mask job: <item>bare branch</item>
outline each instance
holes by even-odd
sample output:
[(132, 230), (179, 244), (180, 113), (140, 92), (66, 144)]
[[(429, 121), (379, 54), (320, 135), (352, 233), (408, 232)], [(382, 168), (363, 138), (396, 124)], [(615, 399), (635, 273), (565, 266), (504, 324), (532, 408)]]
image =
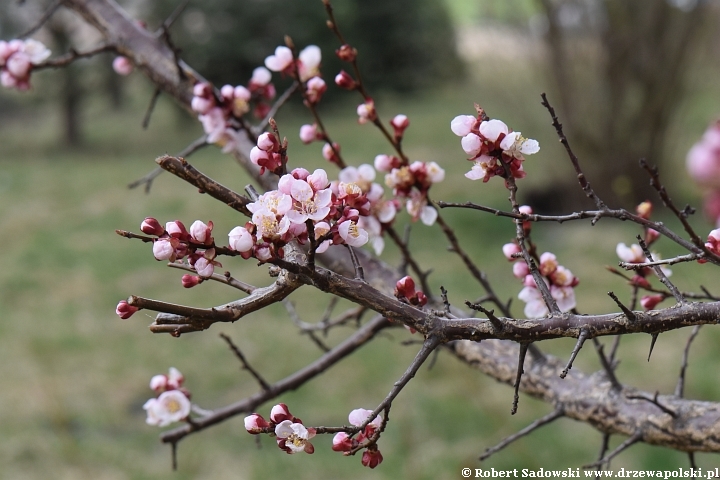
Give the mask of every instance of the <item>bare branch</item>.
[(585, 341), (589, 336), (590, 332), (587, 328), (581, 328), (576, 344), (572, 352), (567, 364), (560, 375), (560, 378), (565, 378), (572, 367), (572, 365), (576, 357), (583, 345)]
[(687, 341), (683, 354), (682, 363), (678, 381), (676, 385), (675, 392), (676, 397), (684, 397), (684, 390), (685, 378), (688, 362), (691, 344), (699, 332), (701, 325), (696, 325), (693, 329)]
[(247, 370), (255, 379), (259, 384), (262, 390), (269, 391), (271, 387), (262, 377), (247, 361), (245, 357), (236, 345), (235, 345), (230, 337), (222, 333), (221, 332), (220, 337), (225, 341), (242, 364), (242, 369)]
[(369, 322), (354, 333), (343, 342), (315, 361), (287, 377), (271, 385), (269, 390), (262, 391), (252, 396), (222, 408), (214, 410), (212, 414), (195, 420), (194, 425), (186, 425), (161, 434), (162, 443), (176, 443), (189, 434), (199, 431), (219, 423), (238, 414), (249, 413), (256, 410), (258, 406), (306, 383), (326, 370), (374, 338), (377, 333), (391, 325), (385, 318), (379, 317)]
[(564, 416), (564, 412), (561, 410), (555, 410), (536, 420), (526, 427), (512, 435), (508, 436), (495, 446), (487, 449), (479, 458), (480, 461), (483, 461), (504, 448), (513, 442), (531, 433), (539, 428), (552, 422)]

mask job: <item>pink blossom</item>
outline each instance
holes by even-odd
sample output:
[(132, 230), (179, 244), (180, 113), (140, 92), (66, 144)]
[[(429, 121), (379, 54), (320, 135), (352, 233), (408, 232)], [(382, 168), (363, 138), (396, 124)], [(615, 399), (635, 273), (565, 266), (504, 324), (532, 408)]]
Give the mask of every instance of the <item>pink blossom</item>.
[(266, 132), (261, 134), (258, 138), (257, 143), (257, 147), (261, 150), (267, 152), (272, 151), (274, 152), (278, 150), (279, 146), (279, 142), (277, 138), (273, 133)]
[(275, 433), (277, 437), (278, 446), (289, 454), (304, 452), (311, 454), (314, 452), (314, 447), (308, 440), (314, 436), (314, 432), (310, 430), (300, 423), (294, 423), (289, 420), (285, 420), (276, 425), (275, 429)]
[(616, 253), (621, 260), (627, 263), (644, 263), (646, 260), (646, 258), (641, 247), (636, 244), (632, 244), (629, 248), (623, 243), (619, 243), (616, 248)]
[(367, 122), (373, 122), (377, 118), (373, 99), (367, 98), (364, 103), (361, 104), (357, 107), (358, 123), (363, 124)]
[(393, 168), (397, 168), (399, 166), (399, 162), (396, 162), (394, 157), (389, 156), (385, 154), (380, 154), (375, 157), (374, 162), (374, 166), (376, 170), (383, 172), (390, 172)]
[(292, 420), (290, 421), (301, 423), (298, 419), (291, 414), (287, 405), (283, 403), (279, 403), (272, 407), (271, 411), (270, 418), (273, 423), (278, 424), (285, 420)]
[(167, 378), (167, 385), (168, 389), (177, 389), (181, 388), (185, 380), (184, 376), (178, 369), (174, 367), (170, 367)]
[(321, 190), (314, 192), (310, 184), (302, 180), (295, 180), (291, 186), (291, 195), (295, 201), (292, 210), (288, 211), (286, 216), (292, 223), (303, 223), (309, 219), (317, 222), (323, 220), (330, 212), (330, 207), (332, 200), (332, 193), (330, 189)]
[(146, 424), (162, 427), (166, 426), (172, 423), (180, 421), (188, 417), (190, 413), (191, 407), (190, 400), (179, 390), (171, 390), (163, 393), (156, 399), (154, 398), (147, 401), (143, 407), (147, 413)]
[(251, 86), (262, 87), (266, 86), (270, 83), (272, 76), (271, 72), (267, 68), (263, 67), (258, 67), (253, 70), (253, 73), (250, 82)]
[(293, 63), (293, 55), (291, 49), (285, 46), (278, 46), (275, 51), (274, 55), (266, 57), (264, 62), (267, 69), (277, 72), (283, 72)]
[(166, 239), (157, 239), (153, 244), (153, 254), (156, 259), (160, 261), (166, 261), (164, 260), (174, 261), (175, 253), (175, 249), (173, 245), (170, 240)]
[(212, 276), (214, 272), (214, 264), (212, 260), (205, 257), (201, 257), (195, 262), (194, 267), (199, 276), (204, 278), (208, 278)]
[(459, 115), (454, 118), (451, 122), (451, 128), (452, 132), (458, 136), (463, 137), (467, 136), (473, 128), (476, 122), (476, 118), (472, 116), (466, 115)]
[(500, 148), (504, 151), (504, 153), (511, 157), (522, 159), (524, 155), (536, 154), (540, 149), (539, 144), (535, 139), (527, 139), (521, 136), (520, 132), (512, 132), (507, 134), (500, 144)]
[(359, 247), (368, 242), (368, 233), (358, 226), (356, 222), (347, 219), (338, 226), (338, 233), (345, 243), (351, 246)]
[(333, 143), (332, 146), (327, 142), (322, 149), (322, 154), (324, 158), (332, 163), (338, 163), (340, 159), (339, 158), (336, 152), (340, 152), (340, 147), (337, 143)]
[(516, 278), (523, 279), (531, 273), (527, 264), (524, 260), (522, 261), (518, 261), (513, 264), (513, 274)]
[(368, 164), (363, 164), (358, 167), (350, 166), (345, 168), (338, 173), (339, 182), (356, 184), (363, 192), (369, 192), (372, 183), (376, 176), (376, 173), (374, 168)]
[(232, 229), (229, 234), (229, 246), (234, 250), (240, 252), (246, 252), (252, 249), (254, 245), (254, 241), (252, 236), (246, 228), (238, 226)]
[(161, 374), (152, 377), (149, 384), (150, 388), (157, 393), (161, 393), (167, 390), (168, 386), (168, 376)]
[(299, 136), (301, 140), (304, 144), (308, 144), (314, 141), (319, 139), (318, 134), (317, 125), (315, 124), (312, 125), (306, 124), (301, 126)]
[(407, 116), (403, 114), (397, 114), (390, 122), (390, 123), (394, 130), (394, 136), (396, 142), (400, 140), (403, 136), (405, 130), (409, 125), (409, 120)]
[(557, 257), (553, 254), (549, 252), (544, 252), (540, 257), (540, 263), (539, 267), (540, 273), (544, 276), (550, 276), (556, 270), (558, 266)]
[(535, 287), (526, 286), (526, 287), (522, 289), (518, 295), (518, 298), (526, 303), (524, 310), (524, 314), (529, 318), (539, 318), (547, 315), (548, 309), (539, 290)]
[(121, 300), (116, 307), (116, 313), (121, 319), (125, 319), (130, 318), (133, 314), (139, 310), (139, 308), (131, 305), (125, 300)]
[(481, 149), (483, 144), (481, 138), (477, 135), (473, 133), (469, 133), (469, 134), (463, 137), (461, 141), (461, 145), (466, 154), (471, 157), (475, 157), (479, 153)]
[(319, 102), (327, 89), (327, 85), (323, 79), (319, 77), (312, 77), (307, 83), (306, 97), (308, 102), (311, 104), (315, 104)]
[(495, 119), (491, 120), (485, 121), (482, 121), (479, 127), (479, 132), (483, 137), (489, 141), (494, 143), (498, 141), (503, 136), (508, 135), (509, 130), (506, 124), (500, 120)]
[(113, 61), (112, 66), (114, 71), (119, 75), (126, 76), (132, 73), (134, 69), (134, 65), (132, 63), (127, 57), (123, 56), (117, 56)]
[[(256, 202), (249, 203), (247, 207), (250, 212), (254, 213), (260, 210), (267, 210), (278, 216), (284, 215), (293, 208), (293, 198), (289, 195), (276, 190), (272, 190), (265, 193), (258, 198)], [(284, 179), (288, 178), (292, 181), (296, 181), (291, 175), (287, 174), (282, 177)]]
[[(363, 424), (370, 416), (374, 412), (370, 410), (359, 408), (351, 411), (348, 417), (348, 421), (355, 426), (359, 426)], [(369, 436), (375, 429), (381, 428), (382, 420), (378, 414), (366, 427), (366, 432)], [(370, 431), (367, 430), (368, 426), (370, 429)], [(413, 287), (414, 290), (414, 284)]]
[(207, 224), (206, 224), (199, 220), (196, 220), (191, 226), (189, 232), (192, 238), (198, 243), (209, 245), (213, 242), (213, 238), (211, 235), (213, 227), (213, 222), (211, 221)]
[(251, 434), (257, 434), (262, 433), (263, 429), (268, 428), (270, 425), (262, 416), (257, 413), (254, 413), (244, 418), (244, 424), (247, 431)]
[(555, 300), (557, 305), (561, 312), (567, 312), (576, 307), (575, 295), (573, 287), (569, 286), (550, 285), (550, 291), (551, 295)]
[(253, 213), (252, 221), (257, 227), (257, 234), (256, 234), (258, 241), (265, 239), (268, 241), (279, 240), (282, 235), (287, 232), (290, 226), (290, 220), (284, 215), (279, 221), (275, 214), (269, 210), (265, 209), (260, 209)]
[[(300, 80), (304, 82), (316, 78), (319, 73), (319, 68), (322, 56), (320, 48), (315, 45), (309, 45), (300, 52), (298, 56), (298, 69), (300, 77)], [(310, 82), (308, 82), (308, 87), (310, 87)]]

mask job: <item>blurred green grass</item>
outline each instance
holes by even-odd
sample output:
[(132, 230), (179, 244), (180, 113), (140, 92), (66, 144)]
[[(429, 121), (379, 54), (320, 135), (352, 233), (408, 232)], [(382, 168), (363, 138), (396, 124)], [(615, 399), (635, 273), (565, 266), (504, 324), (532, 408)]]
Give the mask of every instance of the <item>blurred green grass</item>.
[[(550, 406), (523, 396), (518, 415), (510, 416), (511, 389), (482, 376), (441, 352), (432, 371), (425, 367), (397, 399), (380, 446), (386, 461), (372, 474), (360, 465), (360, 457), (344, 458), (329, 450), (330, 438), (317, 438), (314, 456), (280, 454), (271, 438), (260, 438), (260, 450), (238, 418), (182, 441), (179, 447), (179, 472), (170, 471), (169, 448), (158, 443), (158, 429), (144, 425), (143, 403), (149, 398), (148, 379), (174, 365), (184, 373), (194, 401), (204, 408), (218, 408), (257, 391), (217, 334), (228, 333), (270, 382), (281, 378), (321, 355), (317, 347), (298, 334), (281, 307), (272, 307), (241, 321), (177, 339), (149, 334), (150, 315), (143, 312), (123, 322), (112, 311), (118, 300), (132, 294), (198, 306), (213, 306), (235, 298), (235, 292), (211, 283), (186, 291), (179, 286), (180, 273), (154, 260), (148, 246), (116, 236), (114, 229), (135, 230), (146, 215), (166, 220), (214, 220), (217, 239), (245, 219), (166, 173), (157, 179), (149, 196), (125, 186), (153, 168), (155, 155), (176, 152), (202, 132), (196, 124), (178, 120), (169, 101), (161, 99), (148, 131), (139, 128), (148, 89), (138, 77), (131, 80), (128, 107), (116, 113), (101, 99), (93, 99), (86, 109), (86, 146), (76, 151), (58, 147), (55, 125), (60, 122), (52, 108), (4, 122), (0, 131), (0, 231), (4, 232), (0, 286), (2, 320), (0, 330), (0, 478), (135, 478), (369, 478), (458, 478), (460, 468), (573, 468), (595, 460), (601, 437), (588, 426), (562, 420), (522, 440), (480, 465), (475, 460), (482, 451), (550, 410)], [(411, 159), (436, 161), (447, 170), (446, 181), (434, 188), (434, 199), (468, 200), (505, 209), (507, 193), (499, 182), (480, 184), (461, 177), (469, 166), (448, 123), (456, 114), (471, 114), (474, 101), (528, 136), (538, 138), (544, 150), (526, 163), (528, 174), (520, 189), (531, 188), (570, 172), (540, 104), (535, 79), (517, 75), (502, 83), (495, 80), (503, 65), (478, 70), (472, 82), (412, 98), (375, 98), (384, 119), (403, 112), (412, 119), (404, 144)], [(351, 408), (376, 406), (412, 359), (418, 347), (399, 345), (411, 335), (400, 329), (391, 331), (306, 386), (279, 398), (309, 424), (343, 424)], [(634, 241), (634, 226), (603, 220), (595, 227), (578, 223), (534, 226), (534, 236), (541, 251), (552, 250), (582, 281), (577, 290), (579, 308), (585, 312), (610, 312), (617, 307), (603, 294), (610, 289), (627, 298), (622, 282), (601, 267), (616, 264), (615, 244)], [(499, 249), (513, 237), (514, 226), (499, 218), (467, 210), (442, 211), (464, 245), (504, 298), (514, 298), (520, 289)], [(650, 391), (672, 392), (688, 330), (661, 335), (651, 363), (645, 361), (649, 339), (638, 335), (622, 339), (620, 380)], [(411, 243), (422, 265), (434, 271), (429, 281), (436, 294), (445, 285), (455, 305), (483, 294), (465, 274), (459, 258), (443, 251), (447, 243), (437, 229), (415, 223)], [(357, 125), (352, 102), (321, 110), (350, 164), (371, 163), (376, 154), (388, 151), (380, 135), (368, 125)], [(705, 327), (692, 354), (686, 392), (689, 397), (715, 401), (720, 393), (712, 379), (718, 362), (716, 329)], [(310, 168), (326, 167), (318, 144), (303, 147), (296, 139), (298, 127), (310, 119), (296, 104), (277, 116), (281, 133), (290, 139), (290, 162)], [(208, 147), (189, 159), (197, 168), (240, 192), (249, 180), (230, 160)], [(613, 462), (613, 468), (688, 466), (683, 454), (641, 445)], [(717, 277), (709, 266), (679, 265), (673, 278), (681, 289), (697, 290), (702, 283), (713, 289)], [(676, 130), (680, 150), (692, 142), (707, 120), (691, 106), (709, 94), (703, 90), (688, 105), (690, 124)], [(236, 277), (260, 286), (270, 282), (265, 270), (236, 258), (223, 263)], [(292, 296), (304, 321), (315, 321), (328, 301), (303, 289)], [(541, 348), (566, 358), (574, 341), (560, 340), (544, 343)], [(590, 371), (600, 368), (590, 348), (582, 350), (575, 367)], [(670, 187), (681, 203), (698, 200), (690, 183)], [(680, 251), (664, 239), (657, 246), (665, 258)], [(348, 330), (331, 333), (327, 343), (336, 344)], [(396, 250), (389, 245), (383, 259), (397, 262)], [(698, 454), (698, 465), (712, 465), (713, 456)], [(675, 229), (678, 222), (660, 212), (659, 216)], [(699, 218), (694, 220), (702, 233), (711, 228)], [(516, 299), (513, 310), (520, 315), (523, 307)]]

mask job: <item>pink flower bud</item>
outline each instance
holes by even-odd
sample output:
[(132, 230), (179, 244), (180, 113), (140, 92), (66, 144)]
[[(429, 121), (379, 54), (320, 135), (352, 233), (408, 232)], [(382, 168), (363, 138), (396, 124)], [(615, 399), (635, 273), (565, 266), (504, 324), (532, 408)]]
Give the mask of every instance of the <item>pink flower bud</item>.
[(357, 54), (357, 50), (348, 44), (344, 44), (336, 50), (336, 54), (339, 59), (343, 61), (350, 62), (355, 61)]
[(274, 406), (271, 410), (270, 418), (273, 423), (278, 424), (283, 421), (288, 420), (293, 421), (294, 418), (290, 412), (286, 404), (281, 403)]
[(515, 243), (508, 243), (502, 246), (502, 251), (506, 258), (510, 261), (515, 261), (517, 258), (513, 256), (521, 252), (520, 247)]
[(161, 393), (167, 390), (168, 378), (166, 375), (159, 374), (161, 375), (156, 375), (152, 377), (149, 384), (151, 389), (156, 392)]
[(362, 465), (373, 469), (379, 465), (383, 461), (383, 457), (379, 450), (372, 450), (369, 448), (364, 451), (361, 461)]
[(415, 284), (413, 279), (409, 276), (405, 276), (396, 283), (396, 296), (401, 296), (405, 298), (411, 298), (415, 293)]
[(338, 163), (339, 159), (338, 155), (334, 152), (340, 152), (340, 147), (337, 143), (333, 143), (332, 147), (328, 142), (322, 147), (322, 154), (324, 158), (332, 163)]
[(213, 222), (211, 220), (207, 225), (200, 220), (196, 220), (191, 226), (189, 232), (191, 236), (196, 242), (208, 245), (212, 243), (213, 241), (211, 234), (213, 226)]
[(519, 261), (513, 264), (513, 274), (516, 278), (523, 279), (530, 274), (529, 266), (523, 261)]
[(262, 429), (267, 428), (271, 425), (260, 415), (258, 413), (254, 413), (249, 416), (245, 417), (244, 422), (245, 427), (249, 434), (257, 434), (262, 433)]
[(381, 172), (390, 172), (395, 166), (393, 160), (395, 158), (384, 154), (380, 154), (375, 157), (374, 162), (375, 169)]
[(276, 136), (273, 133), (265, 132), (258, 137), (257, 144), (258, 148), (263, 151), (268, 152), (277, 152), (279, 148), (279, 143)]
[(24, 52), (17, 52), (10, 57), (7, 61), (5, 67), (12, 75), (18, 79), (26, 78), (29, 75), (32, 64), (29, 57)]
[(307, 83), (307, 88), (306, 93), (307, 99), (310, 104), (314, 104), (318, 103), (327, 89), (327, 85), (323, 79), (319, 77), (312, 77)]
[(264, 67), (258, 67), (253, 70), (252, 79), (251, 77), (250, 82), (251, 90), (253, 86), (260, 87), (268, 85), (271, 81), (272, 75), (270, 71)]
[(358, 123), (362, 124), (376, 120), (377, 117), (374, 105), (374, 101), (370, 98), (366, 98), (366, 101), (358, 106), (356, 110), (358, 117)]
[(642, 307), (646, 310), (650, 310), (666, 298), (660, 294), (654, 295), (642, 296), (641, 303)]
[(649, 245), (653, 243), (659, 238), (660, 234), (655, 230), (651, 228), (648, 228), (646, 232), (645, 239), (646, 244)]
[(204, 257), (201, 257), (195, 262), (194, 267), (199, 276), (204, 277), (202, 278), (207, 278), (211, 277), (214, 272), (214, 265), (213, 261), (208, 259)]
[(644, 277), (639, 275), (636, 275), (631, 279), (630, 284), (637, 287), (649, 289), (651, 286), (648, 280)]
[(307, 124), (301, 126), (299, 135), (301, 140), (304, 144), (308, 144), (312, 142), (317, 139), (318, 134), (317, 129), (317, 125), (315, 124), (311, 125)]
[(164, 229), (156, 219), (151, 217), (147, 217), (141, 224), (141, 231), (146, 234), (150, 235), (161, 236), (165, 231)]
[(428, 300), (426, 296), (422, 291), (417, 291), (415, 297), (414, 295), (415, 301), (413, 302), (411, 298), (411, 303), (413, 303), (413, 304), (421, 307), (427, 304), (427, 300)]
[(458, 136), (463, 137), (467, 136), (471, 131), (476, 122), (476, 118), (472, 116), (466, 115), (461, 115), (455, 117), (451, 122), (451, 128), (452, 132)]
[(172, 261), (172, 260), (175, 255), (175, 250), (172, 244), (169, 240), (165, 239), (159, 239), (153, 243), (153, 254), (157, 260), (161, 261), (168, 260)]
[(242, 100), (248, 102), (251, 98), (251, 93), (246, 87), (242, 86), (235, 86), (233, 92), (233, 97), (236, 99)]
[(170, 236), (174, 238), (179, 238), (183, 239), (188, 237), (188, 233), (184, 225), (181, 221), (177, 220), (176, 221), (168, 222), (166, 224), (165, 229)]
[(182, 276), (181, 281), (183, 287), (186, 288), (191, 288), (199, 284), (201, 279), (200, 278), (200, 277), (188, 274), (186, 274)]
[(340, 452), (346, 452), (350, 451), (353, 447), (353, 440), (344, 432), (339, 432), (333, 437), (332, 446), (332, 450)]
[(395, 140), (398, 141), (402, 138), (405, 130), (409, 125), (409, 120), (407, 116), (402, 114), (398, 114), (389, 122), (394, 129)]
[(349, 90), (354, 90), (357, 85), (355, 81), (352, 76), (343, 70), (341, 70), (336, 76), (334, 80), (337, 86), (344, 89)]
[(134, 66), (130, 60), (126, 57), (122, 56), (117, 56), (114, 60), (112, 64), (113, 69), (118, 75), (126, 76), (133, 72)]
[(230, 231), (229, 236), (229, 246), (234, 250), (240, 252), (246, 252), (252, 249), (254, 245), (254, 240), (252, 236), (245, 227), (236, 227)]
[(121, 300), (116, 307), (116, 313), (121, 319), (125, 319), (130, 318), (133, 314), (139, 310), (139, 308), (131, 305), (125, 300)]

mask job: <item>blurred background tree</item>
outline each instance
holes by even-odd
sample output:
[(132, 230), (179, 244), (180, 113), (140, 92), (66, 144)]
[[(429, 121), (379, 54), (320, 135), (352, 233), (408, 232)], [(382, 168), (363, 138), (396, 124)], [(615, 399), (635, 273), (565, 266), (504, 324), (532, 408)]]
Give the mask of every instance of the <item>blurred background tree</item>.
[[(309, 44), (319, 45), (323, 52), (323, 71), (328, 75), (344, 67), (332, 52), (338, 47), (337, 41), (325, 25), (326, 15), (315, 3), (292, 0), (237, 1), (229, 0), (211, 0), (203, 2), (191, 2), (171, 31), (173, 38), (187, 61), (217, 85), (245, 83), (252, 73), (277, 46), (284, 44), (283, 37), (288, 34), (299, 49)], [(363, 53), (361, 62), (364, 78), (374, 90), (379, 87), (401, 93), (411, 92), (423, 87), (435, 86), (442, 81), (462, 78), (463, 66), (456, 52), (454, 31), (444, 0), (345, 0), (334, 4), (336, 17), (348, 41)], [(159, 25), (179, 4), (174, 0), (163, 0), (147, 4), (150, 25)]]

